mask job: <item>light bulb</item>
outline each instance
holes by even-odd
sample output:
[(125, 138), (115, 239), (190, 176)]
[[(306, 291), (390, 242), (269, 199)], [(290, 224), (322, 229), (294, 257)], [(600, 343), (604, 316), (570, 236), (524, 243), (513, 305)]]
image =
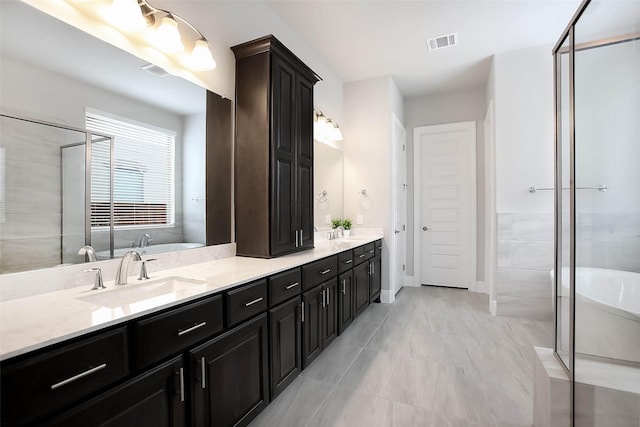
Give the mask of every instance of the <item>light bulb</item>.
[(108, 12), (109, 14), (109, 20), (116, 26), (123, 30), (130, 31), (139, 31), (145, 28), (146, 22), (143, 16), (137, 0), (113, 0), (111, 7)]
[(181, 39), (177, 23), (171, 16), (165, 16), (162, 20), (160, 27), (155, 32), (153, 39), (154, 45), (158, 48), (168, 53), (176, 53), (184, 50), (184, 46)]
[(216, 68), (216, 63), (212, 56), (209, 46), (206, 40), (201, 39), (196, 41), (190, 57), (190, 67), (197, 71), (207, 71), (212, 70)]

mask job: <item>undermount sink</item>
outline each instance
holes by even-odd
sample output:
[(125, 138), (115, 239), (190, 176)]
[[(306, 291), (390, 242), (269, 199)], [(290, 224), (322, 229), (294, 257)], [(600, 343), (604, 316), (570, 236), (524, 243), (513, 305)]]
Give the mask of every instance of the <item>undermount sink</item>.
[(130, 280), (129, 284), (122, 286), (111, 285), (106, 291), (92, 291), (92, 294), (76, 298), (77, 299), (92, 304), (104, 307), (112, 308), (116, 308), (150, 300), (159, 300), (179, 298), (181, 294), (202, 288), (206, 281), (197, 280), (179, 277), (170, 277), (166, 278), (141, 282)]

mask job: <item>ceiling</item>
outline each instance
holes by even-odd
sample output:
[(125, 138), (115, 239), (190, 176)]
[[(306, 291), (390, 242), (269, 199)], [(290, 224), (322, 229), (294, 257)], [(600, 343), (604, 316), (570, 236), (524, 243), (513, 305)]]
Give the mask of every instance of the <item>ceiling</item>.
[[(487, 80), (491, 56), (498, 53), (539, 45), (555, 43), (582, 0), (417, 0), (411, 1), (389, 0), (286, 0), (264, 0), (260, 1), (238, 0), (156, 0), (159, 4), (179, 10), (205, 33), (212, 31), (212, 40), (231, 46), (267, 34), (291, 33), (330, 68), (343, 83), (386, 75), (393, 76), (403, 95), (408, 97), (484, 86)], [(456, 32), (459, 37), (459, 46), (430, 52), (427, 48), (425, 39)]]

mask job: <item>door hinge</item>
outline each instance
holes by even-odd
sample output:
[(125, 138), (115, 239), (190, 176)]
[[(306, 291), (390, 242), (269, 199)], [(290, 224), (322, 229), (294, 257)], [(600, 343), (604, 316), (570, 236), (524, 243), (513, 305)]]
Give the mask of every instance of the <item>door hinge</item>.
[(404, 143), (402, 146), (402, 150), (405, 151), (406, 149), (406, 147)]
[(402, 271), (405, 271), (406, 267), (403, 263), (402, 267)]
[(404, 224), (402, 227), (403, 232), (404, 231), (406, 230), (406, 226)]

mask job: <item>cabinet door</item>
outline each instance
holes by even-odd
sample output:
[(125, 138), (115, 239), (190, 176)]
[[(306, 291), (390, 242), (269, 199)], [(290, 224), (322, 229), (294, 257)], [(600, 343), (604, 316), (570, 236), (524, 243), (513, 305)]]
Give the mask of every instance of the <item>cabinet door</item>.
[(271, 207), (271, 255), (277, 255), (294, 251), (299, 245), (299, 228), (297, 219), (296, 196), (298, 187), (296, 179), (296, 107), (295, 103), (296, 89), (296, 77), (295, 70), (286, 62), (274, 55), (272, 60), (271, 133), (271, 160), (272, 164), (271, 185), (272, 200)]
[(354, 316), (354, 302), (353, 298), (354, 294), (354, 288), (353, 271), (349, 269), (349, 271), (340, 275), (338, 283), (338, 333), (341, 334), (352, 323)]
[(271, 401), (298, 376), (302, 369), (302, 340), (300, 311), (301, 297), (299, 296), (274, 308), (269, 311), (269, 318), (271, 382)]
[(370, 262), (370, 288), (370, 302), (373, 302), (379, 299), (381, 291), (381, 256), (377, 254)]
[(322, 349), (326, 348), (338, 335), (338, 310), (337, 279), (335, 278), (322, 285), (324, 289), (325, 298), (323, 310), (323, 342)]
[(239, 326), (191, 351), (190, 356), (192, 371), (192, 425), (224, 427), (246, 425), (260, 413), (268, 403), (268, 334), (267, 315), (263, 314), (258, 317)]
[(322, 321), (323, 309), (322, 305), (323, 301), (323, 287), (320, 285), (303, 294), (303, 311), (302, 315), (303, 321), (303, 348), (302, 353), (303, 365), (303, 369), (307, 367), (322, 351)]
[(301, 236), (301, 245), (305, 248), (313, 247), (314, 241), (313, 207), (314, 205), (313, 188), (313, 83), (299, 74), (296, 77), (296, 123), (297, 127), (296, 148), (297, 182), (297, 215)]
[(353, 269), (354, 279), (354, 318), (358, 316), (369, 304), (369, 262), (365, 262), (358, 265)]
[(72, 410), (44, 424), (44, 425), (61, 427), (72, 426), (131, 427), (179, 427), (186, 426), (185, 394), (183, 360), (181, 356), (155, 368), (76, 407)]

